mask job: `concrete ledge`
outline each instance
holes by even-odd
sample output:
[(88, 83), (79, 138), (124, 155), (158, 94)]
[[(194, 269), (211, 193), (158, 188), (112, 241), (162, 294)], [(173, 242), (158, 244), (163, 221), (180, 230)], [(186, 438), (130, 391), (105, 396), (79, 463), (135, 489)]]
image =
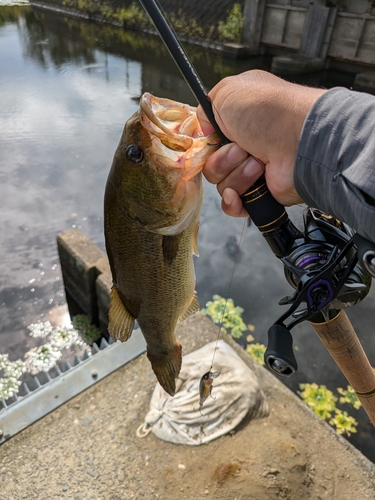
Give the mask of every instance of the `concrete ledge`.
[(369, 92), (373, 94), (375, 93), (375, 71), (367, 71), (369, 72), (358, 73), (355, 78), (354, 82), (353, 87), (356, 90), (365, 92)]
[(249, 57), (259, 55), (259, 47), (252, 47), (240, 44), (234, 43), (227, 43), (217, 47), (215, 51), (226, 57), (232, 59), (244, 59)]
[[(277, 500), (281, 498), (292, 500), (356, 500), (373, 499), (375, 494), (375, 466), (323, 421), (318, 418), (305, 404), (272, 374), (252, 360), (242, 348), (231, 339), (221, 335), (256, 374), (270, 406), (270, 414), (267, 418), (242, 422), (234, 432), (199, 448), (177, 445), (158, 440), (152, 433), (141, 439), (135, 433), (149, 410), (149, 404), (156, 380), (146, 355), (141, 355), (0, 446), (0, 500), (23, 499), (49, 500), (58, 497), (74, 500), (202, 500), (246, 499), (251, 500)], [(65, 275), (71, 280), (77, 271), (85, 287), (89, 281), (90, 269), (103, 270), (102, 252), (82, 234), (73, 231), (59, 235), (66, 266), (69, 261), (73, 269)], [(176, 334), (186, 354), (217, 338), (218, 328), (209, 319), (197, 313), (178, 325)], [(103, 306), (103, 315), (108, 303), (110, 284), (108, 273), (102, 272), (95, 278), (95, 286), (87, 288)], [(87, 303), (95, 302), (92, 296)]]
[(309, 73), (318, 71), (324, 69), (325, 63), (324, 59), (316, 58), (311, 58), (295, 54), (297, 55), (290, 56), (277, 56), (272, 59), (271, 72), (278, 75), (292, 75)]

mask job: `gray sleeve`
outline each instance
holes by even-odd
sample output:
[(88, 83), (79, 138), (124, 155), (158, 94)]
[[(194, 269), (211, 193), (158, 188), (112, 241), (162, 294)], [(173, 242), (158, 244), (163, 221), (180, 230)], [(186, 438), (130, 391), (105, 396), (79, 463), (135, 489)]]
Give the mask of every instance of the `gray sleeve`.
[(327, 91), (316, 101), (305, 120), (298, 147), (295, 165), (294, 178), (296, 190), (307, 205), (314, 207), (345, 222), (365, 238), (375, 242), (375, 96), (338, 87)]

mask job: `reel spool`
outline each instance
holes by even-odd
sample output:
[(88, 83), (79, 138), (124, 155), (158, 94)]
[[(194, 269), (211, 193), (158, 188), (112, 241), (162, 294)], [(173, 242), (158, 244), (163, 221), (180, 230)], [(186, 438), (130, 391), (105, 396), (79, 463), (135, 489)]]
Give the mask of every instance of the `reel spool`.
[[(286, 258), (282, 259), (284, 263), (284, 273), (288, 283), (296, 290), (302, 276), (307, 273), (316, 272), (328, 263), (331, 253), (337, 248), (342, 251), (345, 246), (352, 238), (354, 234), (351, 229), (336, 219), (325, 215), (319, 211), (308, 208), (305, 217), (305, 241), (294, 249)], [(329, 309), (338, 310), (353, 306), (363, 300), (368, 293), (371, 286), (371, 277), (368, 273), (358, 262), (358, 257), (344, 284), (334, 300), (330, 300)], [(332, 270), (332, 281), (338, 281), (350, 259), (355, 259), (357, 251), (353, 243), (353, 248), (348, 249), (340, 262)], [(324, 289), (316, 289), (315, 293), (324, 293)]]

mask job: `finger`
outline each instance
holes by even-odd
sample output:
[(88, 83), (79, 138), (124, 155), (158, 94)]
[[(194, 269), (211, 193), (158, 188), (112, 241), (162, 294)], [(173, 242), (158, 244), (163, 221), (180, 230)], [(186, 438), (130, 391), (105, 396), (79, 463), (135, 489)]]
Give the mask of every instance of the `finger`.
[(222, 200), (222, 210), (228, 215), (234, 217), (248, 217), (248, 213), (244, 207), (241, 199), (237, 192), (233, 189), (228, 187), (224, 190)]
[(214, 184), (218, 184), (234, 170), (236, 170), (248, 157), (248, 153), (235, 143), (231, 143), (223, 146), (210, 156), (205, 165), (203, 172), (208, 181)]
[(240, 164), (218, 183), (217, 188), (220, 194), (222, 195), (225, 189), (229, 188), (233, 189), (240, 195), (247, 191), (264, 172), (264, 164), (261, 163), (252, 156), (249, 156), (244, 160)]
[(215, 131), (212, 125), (205, 114), (200, 104), (197, 108), (196, 115), (201, 127), (204, 136), (207, 136), (211, 134)]

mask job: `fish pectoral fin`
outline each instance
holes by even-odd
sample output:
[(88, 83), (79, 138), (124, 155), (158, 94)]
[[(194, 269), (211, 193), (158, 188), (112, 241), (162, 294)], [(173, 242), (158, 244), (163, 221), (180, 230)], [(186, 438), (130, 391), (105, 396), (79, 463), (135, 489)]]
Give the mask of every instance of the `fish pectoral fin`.
[(133, 330), (134, 326), (135, 319), (128, 311), (124, 305), (115, 287), (112, 287), (110, 297), (109, 320), (108, 330), (111, 336), (115, 340), (119, 340), (123, 342), (129, 339)]
[(179, 247), (179, 243), (181, 238), (181, 233), (176, 235), (163, 235), (162, 241), (163, 257), (165, 263), (170, 266), (172, 265), (177, 255)]
[(199, 256), (198, 245), (198, 238), (199, 226), (199, 222), (198, 222), (194, 230), (193, 241), (193, 248), (192, 250), (194, 255)]
[(180, 321), (179, 322), (184, 320), (191, 315), (199, 311), (200, 309), (200, 305), (198, 299), (196, 295), (196, 292), (194, 292), (194, 294), (189, 306), (185, 312), (180, 317), (178, 321)]

